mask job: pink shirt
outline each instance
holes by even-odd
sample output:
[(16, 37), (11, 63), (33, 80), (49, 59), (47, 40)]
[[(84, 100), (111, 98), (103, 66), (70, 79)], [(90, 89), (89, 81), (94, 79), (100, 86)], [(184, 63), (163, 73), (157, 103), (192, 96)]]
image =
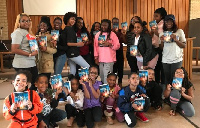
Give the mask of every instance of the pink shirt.
[[(159, 47), (159, 37), (158, 36), (154, 34), (152, 38), (152, 43), (156, 48)], [(157, 24), (158, 28), (158, 34), (159, 34), (164, 31), (163, 30), (164, 21), (162, 20)]]
[[(111, 31), (110, 36), (110, 40), (107, 41), (113, 45), (110, 47), (99, 47), (98, 44), (98, 38), (101, 32), (99, 32), (95, 35), (94, 42), (94, 56), (96, 60), (98, 57), (100, 63), (101, 62), (107, 63), (111, 62), (115, 62), (116, 60), (116, 49), (117, 51), (120, 47), (120, 44), (118, 38), (115, 33)], [(105, 36), (107, 40), (107, 38), (108, 33), (107, 32), (103, 32), (102, 35), (106, 35)]]

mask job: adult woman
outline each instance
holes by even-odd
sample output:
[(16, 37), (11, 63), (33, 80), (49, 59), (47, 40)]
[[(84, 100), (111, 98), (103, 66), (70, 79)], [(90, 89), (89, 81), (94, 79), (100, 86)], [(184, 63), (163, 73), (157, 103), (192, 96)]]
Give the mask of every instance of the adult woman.
[(13, 66), (16, 71), (19, 71), (20, 69), (25, 70), (29, 70), (32, 75), (31, 89), (37, 90), (34, 84), (35, 82), (36, 76), (37, 78), (38, 72), (37, 67), (35, 61), (35, 57), (38, 53), (38, 51), (31, 52), (29, 44), (29, 40), (35, 39), (35, 37), (32, 32), (32, 22), (28, 14), (22, 13), (17, 16), (13, 33), (11, 34), (12, 42), (11, 51), (16, 54), (15, 55), (13, 62)]

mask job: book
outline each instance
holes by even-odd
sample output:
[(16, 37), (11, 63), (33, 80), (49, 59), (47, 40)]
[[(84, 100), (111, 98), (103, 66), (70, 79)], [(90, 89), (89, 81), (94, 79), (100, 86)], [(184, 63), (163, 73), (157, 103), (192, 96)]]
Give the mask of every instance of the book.
[(39, 36), (37, 37), (38, 41), (38, 45), (42, 47), (47, 46), (47, 36)]
[(148, 70), (139, 70), (139, 79), (140, 83), (145, 83), (145, 85), (148, 81)]
[(54, 75), (50, 77), (50, 83), (53, 87), (55, 89), (62, 86), (62, 78), (61, 74), (56, 74), (58, 75)]
[(17, 105), (17, 110), (28, 110), (28, 104), (27, 106), (28, 97), (28, 92), (27, 91), (23, 92), (14, 92), (14, 98), (15, 96), (14, 101)]
[(137, 111), (143, 111), (144, 110), (145, 100), (143, 97), (139, 97), (141, 98), (135, 98), (134, 103), (135, 104), (137, 104), (137, 109), (134, 110)]
[(133, 56), (137, 56), (138, 54), (138, 52), (137, 45), (131, 45), (130, 48), (130, 55)]
[(59, 35), (59, 30), (51, 30), (51, 38), (52, 40), (56, 40), (57, 42)]
[(88, 37), (87, 33), (81, 33), (82, 40), (83, 42), (87, 42), (89, 40)]
[(34, 40), (29, 40), (29, 44), (31, 52), (38, 51), (38, 44), (36, 40), (37, 39), (32, 39)]
[(78, 68), (78, 72), (80, 79), (80, 80), (87, 81), (89, 73), (89, 70), (86, 68), (80, 68), (79, 70)]
[(172, 83), (172, 87), (174, 87), (176, 89), (181, 90), (182, 84), (183, 79), (181, 78), (175, 78), (174, 76)]
[(70, 93), (71, 91), (71, 81), (67, 81), (63, 84), (65, 85), (63, 86), (67, 88)]
[(100, 92), (103, 97), (108, 97), (110, 93), (110, 88), (108, 84), (102, 84), (104, 85), (99, 85)]
[(100, 47), (104, 47), (103, 44), (106, 39), (105, 35), (99, 35), (98, 40), (98, 46)]
[(168, 31), (164, 31), (163, 33), (164, 37), (164, 41), (165, 43), (169, 43), (172, 42), (171, 37), (170, 37), (172, 33), (173, 32)]
[(150, 21), (149, 24), (150, 28), (154, 30), (155, 29), (157, 29), (157, 25), (156, 20), (152, 20), (154, 21)]
[(113, 24), (113, 28), (114, 30), (118, 30), (119, 26), (119, 24)]
[(77, 37), (77, 43), (82, 42), (82, 38), (81, 37)]
[(128, 26), (127, 22), (122, 22), (121, 25), (122, 29), (127, 30)]
[(98, 31), (93, 31), (93, 35), (95, 36), (99, 31), (97, 30)]

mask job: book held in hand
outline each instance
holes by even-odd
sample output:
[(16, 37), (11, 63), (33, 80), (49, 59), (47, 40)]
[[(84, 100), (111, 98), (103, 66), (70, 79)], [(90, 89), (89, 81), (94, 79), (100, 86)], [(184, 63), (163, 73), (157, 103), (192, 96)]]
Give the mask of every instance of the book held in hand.
[(56, 40), (57, 42), (59, 35), (59, 30), (51, 30), (51, 38), (52, 40)]
[(81, 33), (82, 40), (83, 42), (87, 42), (89, 40), (88, 37), (87, 33)]
[(104, 47), (103, 44), (105, 40), (106, 42), (106, 38), (105, 35), (99, 35), (98, 39), (98, 43), (99, 47)]
[(138, 98), (136, 98), (135, 97), (134, 104), (137, 104), (137, 109), (136, 107), (135, 111), (143, 111), (144, 109), (145, 101), (146, 100), (142, 97)]
[(133, 56), (137, 56), (138, 54), (138, 52), (137, 45), (131, 45), (130, 48), (130, 55)]
[(122, 29), (127, 30), (128, 26), (127, 22), (122, 22), (121, 25)]
[(139, 70), (139, 79), (140, 83), (146, 84), (148, 81), (148, 70)]
[(31, 52), (38, 51), (38, 44), (36, 40), (37, 39), (32, 39), (34, 40), (29, 40), (29, 44)]
[(68, 81), (64, 82), (64, 87), (66, 87), (70, 93), (71, 91), (71, 81)]
[(102, 84), (104, 85), (99, 85), (100, 92), (103, 97), (108, 97), (110, 93), (110, 88), (108, 84)]
[(163, 33), (164, 37), (164, 41), (165, 43), (169, 43), (172, 42), (171, 37), (170, 37), (172, 33), (173, 32), (168, 31), (164, 31)]
[(89, 70), (86, 68), (80, 68), (79, 70), (78, 68), (78, 72), (80, 79), (80, 80), (87, 81), (89, 73)]
[(181, 78), (175, 78), (174, 76), (172, 83), (172, 87), (174, 87), (176, 89), (181, 90), (182, 84), (183, 79)]
[(93, 31), (93, 35), (95, 36), (99, 31), (97, 30), (98, 31)]
[(46, 48), (47, 44), (47, 36), (38, 36), (37, 38), (39, 46), (44, 47), (45, 46)]
[(26, 92), (14, 92), (14, 98), (15, 96), (14, 101), (17, 105), (17, 110), (28, 110), (28, 104), (27, 106), (28, 97), (28, 91), (24, 91)]
[(77, 43), (82, 42), (82, 38), (81, 37), (77, 37)]
[(54, 75), (50, 77), (50, 82), (54, 89), (55, 89), (62, 86), (62, 78), (61, 74), (56, 74), (58, 75)]
[(150, 21), (149, 24), (150, 28), (154, 30), (155, 29), (157, 29), (157, 25), (156, 20), (152, 20), (154, 21)]
[(113, 24), (113, 28), (116, 32), (119, 28), (119, 24)]

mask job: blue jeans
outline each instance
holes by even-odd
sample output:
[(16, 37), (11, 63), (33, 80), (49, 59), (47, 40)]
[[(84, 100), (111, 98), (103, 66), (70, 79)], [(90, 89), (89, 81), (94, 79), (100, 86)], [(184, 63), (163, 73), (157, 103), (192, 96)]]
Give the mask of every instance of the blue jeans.
[(59, 55), (61, 56), (57, 57), (56, 62), (54, 74), (61, 74), (62, 71), (64, 66), (67, 59), (66, 54), (62, 54), (64, 55)]
[(76, 64), (80, 66), (85, 68), (86, 66), (89, 70), (90, 65), (84, 60), (82, 56), (79, 55), (79, 56), (71, 58), (68, 59), (68, 63), (70, 67), (70, 74), (71, 74), (75, 75), (76, 73)]

